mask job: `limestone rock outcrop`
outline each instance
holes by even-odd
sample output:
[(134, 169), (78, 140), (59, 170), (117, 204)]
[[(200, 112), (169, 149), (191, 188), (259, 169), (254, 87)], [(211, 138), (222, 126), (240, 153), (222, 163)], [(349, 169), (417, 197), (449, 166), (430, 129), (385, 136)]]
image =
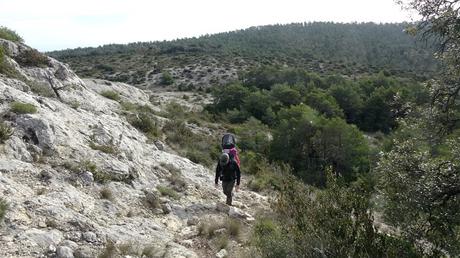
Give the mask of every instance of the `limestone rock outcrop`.
[[(226, 219), (229, 215), (247, 222), (252, 220), (255, 210), (250, 207), (268, 206), (266, 197), (242, 189), (238, 196), (246, 202), (243, 207), (228, 209), (224, 212), (215, 209), (216, 205), (224, 201), (224, 195), (214, 189), (212, 171), (187, 159), (165, 151), (167, 149), (162, 142), (152, 142), (141, 132), (129, 124), (119, 102), (100, 95), (105, 91), (116, 91), (122, 101), (146, 106), (155, 111), (162, 110), (150, 102), (148, 93), (126, 84), (93, 79), (82, 80), (65, 65), (51, 58), (47, 67), (26, 67), (18, 64), (13, 58), (29, 49), (27, 46), (0, 39), (0, 43), (9, 53), (6, 61), (15, 68), (18, 78), (11, 78), (0, 74), (0, 118), (14, 129), (13, 135), (0, 146), (0, 197), (9, 204), (4, 220), (0, 224), (0, 257), (94, 257), (103, 252), (109, 252), (110, 246), (129, 246), (129, 257), (141, 257), (143, 252), (149, 252), (159, 257), (202, 257), (206, 252), (198, 250), (201, 246), (193, 244), (198, 234), (198, 224), (209, 219)], [(168, 185), (169, 165), (179, 170), (187, 185), (177, 198), (162, 196), (155, 189), (161, 185)], [(36, 107), (37, 112), (25, 114), (11, 111), (12, 102), (28, 103)], [(33, 89), (36, 83), (53, 94), (45, 96)]]

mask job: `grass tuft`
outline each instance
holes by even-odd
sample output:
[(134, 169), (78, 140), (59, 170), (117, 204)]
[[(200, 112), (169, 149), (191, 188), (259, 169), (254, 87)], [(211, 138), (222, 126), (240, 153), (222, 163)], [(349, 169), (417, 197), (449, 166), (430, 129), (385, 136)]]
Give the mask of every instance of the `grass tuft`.
[(35, 113), (37, 112), (37, 108), (32, 104), (15, 101), (10, 104), (10, 110), (15, 113), (20, 114), (30, 114)]

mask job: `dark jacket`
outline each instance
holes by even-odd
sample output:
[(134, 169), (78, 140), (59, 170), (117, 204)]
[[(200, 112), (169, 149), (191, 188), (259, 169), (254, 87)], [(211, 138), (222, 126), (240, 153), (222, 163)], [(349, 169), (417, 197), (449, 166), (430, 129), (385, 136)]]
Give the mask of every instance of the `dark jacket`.
[(236, 179), (236, 184), (240, 186), (240, 177), (241, 175), (239, 167), (237, 163), (232, 158), (225, 166), (221, 166), (219, 162), (218, 163), (216, 169), (215, 184), (218, 184), (219, 177), (223, 181), (232, 181)]

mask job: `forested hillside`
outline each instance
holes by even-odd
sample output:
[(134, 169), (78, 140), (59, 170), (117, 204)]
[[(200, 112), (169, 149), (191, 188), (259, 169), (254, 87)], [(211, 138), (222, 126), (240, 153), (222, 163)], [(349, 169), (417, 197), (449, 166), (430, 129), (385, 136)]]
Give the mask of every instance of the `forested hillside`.
[[(250, 67), (265, 65), (277, 65), (301, 68), (323, 74), (362, 75), (386, 70), (392, 74), (403, 76), (422, 77), (432, 73), (436, 68), (431, 43), (418, 40), (404, 31), (412, 25), (407, 23), (395, 24), (355, 23), (350, 24), (315, 22), (313, 23), (298, 23), (286, 25), (275, 25), (252, 27), (248, 29), (193, 38), (159, 42), (141, 42), (124, 45), (118, 44), (107, 45), (94, 48), (82, 48), (51, 52), (50, 55), (69, 64), (80, 76), (102, 78), (145, 86), (167, 84), (161, 81), (165, 72), (176, 80), (176, 87), (198, 88), (210, 84), (224, 84), (236, 78), (237, 73)], [(200, 80), (205, 77), (209, 77), (206, 81)]]

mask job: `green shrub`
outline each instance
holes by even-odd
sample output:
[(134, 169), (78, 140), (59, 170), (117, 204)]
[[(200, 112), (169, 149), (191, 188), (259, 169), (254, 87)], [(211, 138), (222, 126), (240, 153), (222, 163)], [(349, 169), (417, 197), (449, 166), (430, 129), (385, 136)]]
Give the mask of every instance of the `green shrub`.
[(13, 129), (8, 125), (5, 122), (1, 121), (0, 122), (0, 144), (2, 144), (7, 140), (10, 138), (13, 133)]
[(154, 193), (146, 193), (145, 196), (145, 200), (149, 207), (153, 209), (157, 209), (162, 207), (161, 206), (160, 200), (158, 195)]
[(37, 111), (36, 107), (32, 104), (20, 102), (15, 101), (10, 104), (10, 110), (15, 113), (19, 114), (23, 114), (36, 113)]
[(219, 250), (222, 249), (226, 248), (228, 245), (229, 240), (227, 235), (226, 235), (223, 234), (219, 236), (216, 240), (216, 244)]
[(233, 219), (229, 218), (230, 219), (227, 219), (225, 224), (227, 229), (227, 231), (230, 236), (237, 237), (240, 235), (241, 231), (241, 224), (237, 219)]
[(8, 40), (15, 42), (23, 42), (23, 39), (14, 31), (6, 27), (0, 26), (0, 38)]
[(141, 257), (152, 258), (156, 257), (157, 252), (157, 248), (153, 245), (148, 245), (143, 248), (141, 253)]
[(116, 154), (118, 153), (118, 149), (113, 145), (99, 145), (91, 141), (89, 144), (90, 148), (95, 149), (93, 150), (98, 150), (108, 154)]
[(45, 83), (43, 83), (32, 81), (27, 81), (27, 85), (29, 86), (31, 91), (36, 94), (40, 96), (47, 97), (56, 97), (56, 95), (54, 91), (51, 87), (51, 86)]
[(186, 188), (187, 184), (185, 180), (182, 175), (180, 170), (174, 166), (170, 164), (165, 165), (163, 166), (168, 169), (171, 174), (168, 178), (174, 190), (178, 191), (179, 192), (183, 192)]
[(98, 256), (98, 258), (111, 258), (116, 257), (117, 251), (115, 244), (112, 242), (108, 242), (102, 251)]
[(257, 220), (257, 222), (253, 229), (252, 244), (255, 245), (262, 257), (272, 258), (285, 257), (297, 257), (293, 256), (292, 247), (292, 243), (288, 239), (284, 237), (279, 227), (276, 222), (270, 219), (266, 218), (262, 218)]
[(69, 103), (70, 107), (74, 109), (78, 109), (80, 106), (81, 105), (80, 102), (79, 102), (75, 100), (73, 101), (72, 101)]
[(157, 189), (163, 196), (168, 196), (174, 199), (179, 199), (179, 196), (177, 192), (173, 189), (169, 187), (163, 186), (158, 186)]
[(161, 82), (159, 82), (163, 85), (170, 85), (174, 83), (174, 79), (173, 78), (169, 72), (166, 71), (162, 73)]
[(160, 132), (159, 128), (158, 128), (155, 120), (151, 118), (148, 114), (144, 113), (141, 113), (137, 115), (132, 115), (128, 118), (128, 122), (133, 126), (141, 131), (150, 139), (154, 139), (160, 136)]
[(15, 59), (18, 63), (19, 64), (23, 66), (36, 67), (47, 67), (51, 65), (51, 64), (47, 56), (34, 49), (29, 49), (22, 51), (19, 55), (15, 57)]
[(100, 194), (101, 198), (106, 199), (111, 201), (115, 200), (114, 199), (113, 193), (111, 189), (107, 187), (105, 187), (101, 189)]
[(7, 210), (8, 212), (9, 207), (8, 203), (2, 198), (0, 198), (0, 222), (2, 222), (5, 217)]
[(116, 101), (120, 101), (121, 99), (121, 98), (118, 92), (111, 90), (105, 90), (107, 91), (103, 91), (99, 94), (109, 99)]
[(211, 221), (204, 222), (206, 221), (201, 221), (198, 225), (197, 231), (198, 229), (198, 235), (203, 236), (209, 239), (212, 239), (216, 234), (216, 230), (222, 228), (220, 224), (215, 221), (211, 220)]

